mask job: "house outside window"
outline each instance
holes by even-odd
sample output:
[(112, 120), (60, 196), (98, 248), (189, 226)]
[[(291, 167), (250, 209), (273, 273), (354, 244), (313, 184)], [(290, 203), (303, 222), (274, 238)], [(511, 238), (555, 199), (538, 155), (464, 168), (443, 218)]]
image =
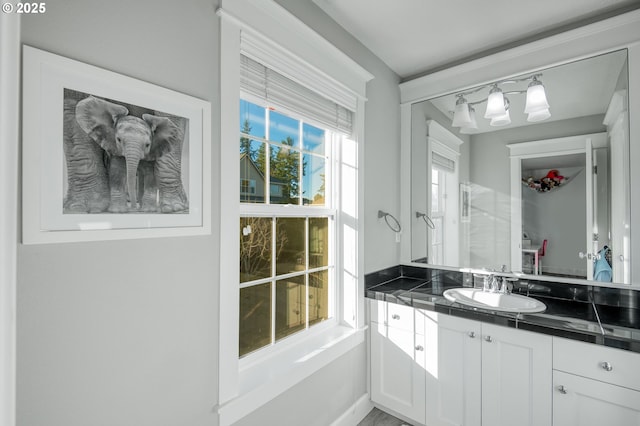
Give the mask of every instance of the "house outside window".
[(241, 179), (240, 186), (240, 193), (243, 195), (248, 195), (255, 194), (256, 192), (256, 180), (254, 179)]

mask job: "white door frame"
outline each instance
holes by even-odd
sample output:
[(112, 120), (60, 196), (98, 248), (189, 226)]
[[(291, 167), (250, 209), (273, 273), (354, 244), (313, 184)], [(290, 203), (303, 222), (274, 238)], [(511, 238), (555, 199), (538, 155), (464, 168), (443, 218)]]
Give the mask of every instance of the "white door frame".
[(0, 425), (13, 426), (17, 423), (15, 418), (16, 348), (16, 297), (17, 255), (18, 173), (20, 68), (20, 20), (17, 14), (1, 13), (0, 18), (0, 89), (2, 95), (0, 102), (0, 198), (4, 206), (0, 211), (0, 278)]
[[(607, 136), (605, 132), (590, 134), (511, 144), (507, 145), (510, 151), (510, 160), (511, 210), (511, 269), (518, 272), (522, 272), (522, 185), (521, 181), (522, 177), (521, 161), (524, 159), (556, 156), (581, 153), (586, 153), (587, 146), (600, 147), (606, 146)], [(585, 248), (588, 252), (591, 246)], [(591, 237), (586, 240), (591, 242)]]

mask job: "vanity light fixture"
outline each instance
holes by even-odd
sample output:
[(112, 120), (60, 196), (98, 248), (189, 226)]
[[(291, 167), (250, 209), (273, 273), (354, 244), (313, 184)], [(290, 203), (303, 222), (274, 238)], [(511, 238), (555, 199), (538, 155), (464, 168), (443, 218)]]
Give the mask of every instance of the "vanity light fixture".
[[(504, 126), (511, 123), (509, 107), (510, 103), (506, 95), (515, 95), (526, 94), (526, 100), (524, 112), (527, 116), (527, 121), (534, 122), (546, 120), (551, 116), (544, 86), (539, 79), (543, 74), (535, 74), (521, 79), (505, 80), (496, 82), (468, 91), (456, 94), (456, 102), (452, 125), (454, 127), (460, 127), (460, 132), (466, 134), (473, 133), (477, 128), (474, 105), (487, 102), (484, 118), (490, 119), (490, 126)], [(503, 92), (499, 85), (524, 82), (529, 81), (527, 89)], [(488, 97), (476, 101), (470, 102), (464, 97), (477, 93), (490, 87)]]

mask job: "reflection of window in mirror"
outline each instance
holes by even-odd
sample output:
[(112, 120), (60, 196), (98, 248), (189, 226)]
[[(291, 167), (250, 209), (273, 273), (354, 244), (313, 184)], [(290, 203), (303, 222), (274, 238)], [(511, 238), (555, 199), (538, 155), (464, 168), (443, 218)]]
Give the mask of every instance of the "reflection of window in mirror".
[(446, 214), (446, 201), (444, 195), (444, 187), (446, 184), (446, 173), (433, 167), (432, 171), (431, 194), (431, 218), (435, 228), (432, 230), (431, 247), (431, 262), (437, 264), (442, 264), (443, 260), (443, 245), (444, 223), (443, 219)]
[[(429, 156), (431, 173), (429, 177), (431, 181), (428, 187), (430, 193), (427, 198), (429, 204), (428, 209), (430, 218), (433, 223), (433, 228), (427, 227), (427, 239), (428, 263), (438, 265), (449, 265), (458, 263), (460, 246), (458, 213), (459, 203), (459, 153), (458, 148), (461, 142), (453, 135), (435, 123), (430, 123), (429, 128)], [(441, 132), (436, 137), (435, 132)]]

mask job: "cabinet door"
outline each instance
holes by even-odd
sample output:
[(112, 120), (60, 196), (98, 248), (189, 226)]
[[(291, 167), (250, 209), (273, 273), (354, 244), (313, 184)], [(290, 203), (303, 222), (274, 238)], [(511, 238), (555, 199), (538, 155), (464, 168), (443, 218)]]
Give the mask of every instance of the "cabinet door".
[(550, 426), (552, 421), (552, 337), (530, 332), (487, 324), (483, 324), (482, 359), (482, 424), (494, 426)]
[(425, 348), (424, 336), (405, 329), (390, 327), (380, 323), (371, 322), (371, 399), (382, 406), (417, 422), (423, 424), (425, 423), (425, 399), (424, 347)]
[(603, 425), (618, 426), (640, 426), (640, 392), (591, 379), (554, 370), (553, 375), (554, 390), (553, 395), (553, 426), (599, 426)]
[(481, 326), (479, 322), (431, 312), (425, 312), (426, 359), (425, 364), (427, 389), (426, 414), (426, 424), (430, 426), (481, 426)]

